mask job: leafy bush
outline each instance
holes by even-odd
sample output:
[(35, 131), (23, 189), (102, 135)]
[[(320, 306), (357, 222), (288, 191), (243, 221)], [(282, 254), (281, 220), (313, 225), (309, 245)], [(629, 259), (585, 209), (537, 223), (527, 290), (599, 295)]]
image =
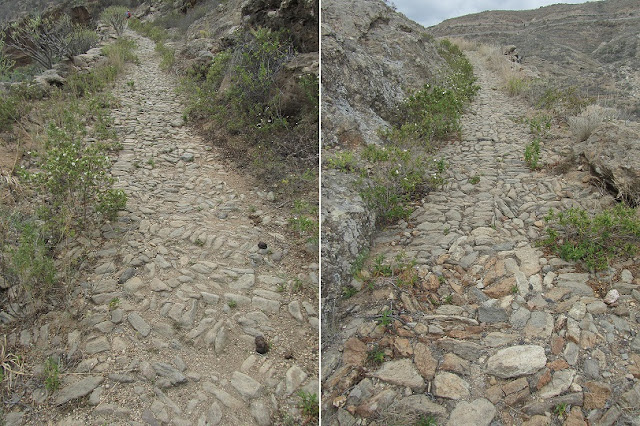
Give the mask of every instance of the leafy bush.
[(16, 49), (25, 54), (44, 68), (49, 69), (59, 59), (70, 55), (69, 44), (71, 43), (74, 27), (69, 16), (63, 15), (58, 20), (51, 17), (45, 18), (37, 15), (35, 16), (30, 16), (19, 22), (15, 21), (0, 36), (9, 47)]
[(370, 169), (369, 174), (359, 184), (361, 196), (367, 205), (376, 213), (379, 224), (393, 223), (400, 219), (406, 219), (414, 211), (408, 204), (437, 185), (445, 182), (442, 175), (446, 168), (445, 161), (429, 160), (429, 156), (395, 146), (381, 148), (375, 147), (368, 147), (364, 154), (366, 158), (375, 163)]
[(127, 8), (122, 6), (110, 6), (102, 11), (100, 14), (100, 20), (107, 25), (112, 26), (118, 36), (122, 34), (127, 24)]
[[(45, 294), (55, 282), (55, 275), (56, 271), (50, 250), (48, 239), (43, 229), (32, 220), (24, 220), (17, 216), (11, 216), (8, 221), (3, 223), (5, 233), (3, 243), (0, 269), (4, 278), (10, 283), (19, 285), (30, 294), (36, 296)], [(15, 239), (15, 243), (10, 242)]]
[(99, 35), (94, 31), (88, 28), (76, 27), (73, 32), (69, 35), (68, 46), (68, 55), (73, 56), (85, 53), (90, 49), (96, 46), (99, 41)]
[(279, 112), (279, 101), (280, 91), (275, 84), (274, 77), (281, 68), (293, 55), (293, 47), (287, 37), (286, 31), (274, 31), (264, 28), (246, 31), (235, 47), (231, 61), (231, 65), (234, 71), (232, 75), (233, 83), (227, 93), (227, 99), (234, 110), (235, 116), (242, 118), (242, 125), (252, 124), (258, 118), (262, 127), (270, 127), (275, 124), (282, 123), (284, 118)]
[(566, 260), (583, 262), (588, 269), (595, 270), (600, 270), (608, 267), (612, 259), (633, 256), (640, 246), (640, 218), (636, 209), (619, 204), (613, 208), (591, 216), (586, 210), (573, 208), (559, 213), (552, 211), (544, 218), (549, 225), (547, 229), (547, 237), (541, 244), (550, 248), (561, 257)]
[(15, 64), (15, 62), (4, 54), (5, 44), (4, 37), (0, 37), (0, 78), (3, 78)]
[(18, 116), (17, 101), (16, 97), (10, 95), (8, 96), (3, 96), (0, 99), (0, 132), (10, 129), (13, 123), (17, 120)]

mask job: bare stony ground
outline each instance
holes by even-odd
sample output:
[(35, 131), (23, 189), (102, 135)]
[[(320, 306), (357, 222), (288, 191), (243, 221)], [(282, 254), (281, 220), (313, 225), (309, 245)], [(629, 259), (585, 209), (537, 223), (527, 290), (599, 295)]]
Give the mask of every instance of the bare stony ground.
[[(286, 235), (286, 218), (272, 206), (271, 197), (223, 164), (222, 155), (183, 125), (181, 101), (175, 93), (176, 79), (160, 70), (152, 41), (129, 34), (137, 40), (140, 63), (128, 69), (114, 93), (122, 105), (112, 113), (124, 145), (111, 171), (130, 199), (119, 219), (67, 249), (69, 259), (86, 250), (94, 258), (95, 268), (74, 291), (67, 311), (50, 314), (31, 326), (15, 322), (5, 328), (10, 347), (30, 361), (50, 356), (61, 358), (61, 389), (49, 394), (43, 384), (41, 365), (28, 373), (10, 411), (5, 408), (7, 424), (122, 425), (262, 425), (303, 422), (298, 391), (318, 394), (318, 264), (294, 250)], [(256, 353), (255, 337), (263, 335), (270, 350), (265, 354)]]
[[(462, 140), (449, 143), (439, 153), (449, 162), (447, 185), (429, 194), (408, 221), (386, 229), (377, 237), (362, 274), (372, 282), (340, 305), (334, 343), (323, 348), (322, 381), (323, 424), (332, 425), (521, 425), (587, 425), (640, 424), (640, 279), (635, 260), (613, 265), (609, 271), (593, 275), (536, 247), (544, 232), (544, 218), (550, 210), (580, 207), (592, 210), (612, 204), (612, 197), (583, 182), (586, 174), (554, 175), (545, 170), (532, 173), (523, 161), (525, 146), (533, 139), (524, 125), (516, 123), (527, 107), (500, 92), (498, 79), (483, 68), (481, 59), (470, 53), (482, 89), (463, 120)], [(385, 260), (378, 265), (414, 262), (418, 280), (412, 285), (400, 285), (395, 277), (375, 277), (375, 259), (382, 255)], [(546, 144), (542, 156), (561, 158), (562, 152)], [(621, 297), (615, 301), (603, 299), (609, 289), (617, 289)]]

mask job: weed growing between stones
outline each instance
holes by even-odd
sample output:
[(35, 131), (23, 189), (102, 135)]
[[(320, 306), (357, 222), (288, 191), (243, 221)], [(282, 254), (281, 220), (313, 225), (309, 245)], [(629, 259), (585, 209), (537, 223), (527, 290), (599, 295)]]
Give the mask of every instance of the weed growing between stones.
[(531, 170), (535, 170), (539, 168), (540, 152), (540, 137), (535, 137), (532, 142), (526, 145), (524, 155), (524, 159), (528, 166)]
[(437, 426), (437, 422), (435, 418), (434, 417), (430, 415), (425, 417), (426, 416), (422, 415), (416, 424), (416, 426)]
[(317, 420), (319, 416), (319, 406), (318, 395), (315, 393), (307, 392), (303, 391), (299, 391), (297, 394), (300, 399), (299, 408), (301, 409), (302, 413), (307, 419), (306, 423), (312, 422)]
[(636, 210), (620, 204), (611, 209), (592, 215), (582, 209), (569, 209), (563, 212), (550, 211), (545, 220), (549, 226), (546, 230), (548, 236), (540, 242), (566, 261), (581, 261), (589, 270), (602, 270), (607, 268), (614, 259), (627, 258), (636, 254), (640, 245), (640, 219)]
[(384, 351), (380, 349), (378, 345), (374, 345), (371, 349), (367, 351), (367, 363), (374, 365), (379, 365), (383, 363), (385, 359), (385, 355)]
[(61, 383), (59, 376), (59, 362), (54, 359), (53, 357), (49, 357), (45, 362), (44, 369), (44, 383), (46, 388), (49, 392), (53, 392), (59, 389)]

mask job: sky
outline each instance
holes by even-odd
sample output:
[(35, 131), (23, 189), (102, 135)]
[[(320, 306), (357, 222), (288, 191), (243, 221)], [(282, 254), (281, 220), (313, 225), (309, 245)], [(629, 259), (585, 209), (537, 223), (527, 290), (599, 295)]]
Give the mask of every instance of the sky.
[(449, 18), (456, 17), (488, 10), (517, 10), (536, 9), (540, 7), (558, 3), (572, 4), (585, 3), (585, 0), (499, 0), (391, 0), (397, 6), (397, 10), (401, 12), (411, 19), (425, 26), (430, 26), (435, 25)]

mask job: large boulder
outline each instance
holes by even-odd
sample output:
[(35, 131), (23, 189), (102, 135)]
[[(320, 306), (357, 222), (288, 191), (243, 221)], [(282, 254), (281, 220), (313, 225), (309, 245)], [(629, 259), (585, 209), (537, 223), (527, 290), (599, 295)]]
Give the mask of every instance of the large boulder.
[(619, 199), (624, 199), (634, 204), (640, 203), (640, 123), (616, 120), (605, 123), (595, 130), (586, 141), (574, 146), (574, 152), (588, 163), (592, 172), (610, 189), (614, 190)]

